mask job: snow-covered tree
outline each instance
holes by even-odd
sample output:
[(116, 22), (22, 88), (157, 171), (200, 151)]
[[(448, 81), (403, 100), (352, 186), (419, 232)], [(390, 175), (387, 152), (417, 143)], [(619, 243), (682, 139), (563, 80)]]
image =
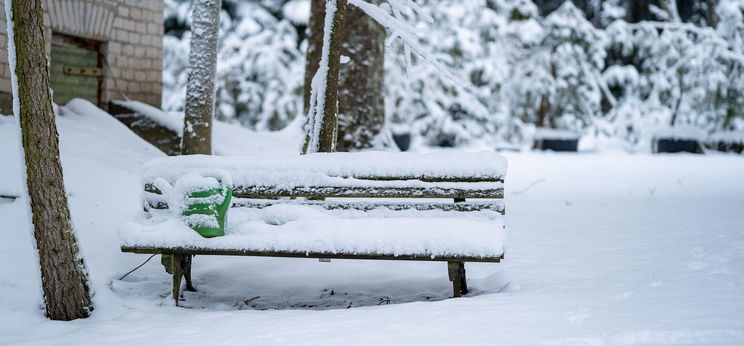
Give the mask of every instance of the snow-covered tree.
[(419, 55), (411, 55), (392, 35), (388, 44), (391, 48), (386, 53), (386, 113), (390, 118), (394, 131), (409, 131), (422, 137), (427, 145), (453, 146), (463, 144), (475, 138), (490, 138), (497, 130), (505, 112), (500, 101), (500, 83), (507, 72), (498, 50), (497, 33), (503, 22), (494, 10), (485, 6), (485, 2), (477, 0), (447, 1), (421, 1), (419, 4), (423, 14), (416, 16), (410, 13), (399, 14), (399, 18), (418, 28), (419, 33), (416, 37), (421, 46), (426, 47), (432, 55), (452, 76), (448, 75)]
[[(299, 39), (295, 25), (289, 20), (300, 15), (301, 6), (293, 6), (290, 11), (282, 11), (281, 2), (262, 3), (230, 0), (224, 0), (220, 26), (220, 43), (216, 79), (216, 119), (236, 121), (247, 127), (263, 130), (277, 130), (282, 128), (297, 115), (302, 113), (301, 95), (303, 83), (302, 79), (304, 56), (299, 46)], [(192, 1), (180, 0), (167, 0), (165, 4), (166, 23), (169, 27), (164, 38), (164, 84), (163, 107), (171, 111), (182, 111), (185, 103), (185, 95), (187, 60), (191, 35), (189, 13)]]
[[(384, 58), (386, 31), (384, 27), (355, 6), (348, 6), (345, 21), (342, 48), (342, 63), (340, 67), (339, 82), (339, 98), (338, 151), (360, 150), (372, 147), (379, 142), (379, 136), (384, 124), (385, 119), (384, 94)], [(381, 0), (367, 0), (373, 4), (380, 4)]]
[(324, 13), (323, 37), (320, 58), (317, 69), (311, 82), (309, 105), (308, 109), (306, 130), (307, 136), (303, 149), (303, 153), (323, 152), (331, 152), (335, 151), (337, 136), (339, 74), (344, 21), (347, 4), (347, 0), (325, 0)]
[(523, 44), (512, 51), (516, 54), (511, 56), (514, 76), (508, 82), (509, 98), (512, 103), (512, 110), (516, 110), (525, 123), (531, 123), (539, 127), (554, 127), (573, 130), (581, 130), (592, 124), (593, 118), (601, 114), (602, 89), (600, 73), (604, 67), (605, 51), (605, 35), (586, 20), (580, 10), (570, 2), (565, 2), (559, 9), (553, 12), (539, 26), (529, 22), (521, 23), (524, 28), (531, 24), (534, 29), (529, 34), (521, 33), (517, 40)]
[(14, 111), (20, 125), (30, 217), (38, 257), (43, 295), (47, 316), (54, 320), (70, 320), (88, 317), (93, 309), (88, 281), (87, 268), (80, 254), (68, 204), (59, 152), (58, 134), (52, 105), (47, 58), (45, 54), (43, 24), (44, 12), (41, 0), (6, 0), (4, 8), (8, 22), (8, 53), (13, 83)]
[(720, 128), (726, 130), (744, 130), (744, 77), (744, 32), (744, 2), (733, 0), (721, 0), (716, 8), (716, 16), (718, 20), (716, 34), (728, 43), (730, 61), (726, 64), (728, 69), (726, 73), (728, 82), (725, 96), (722, 97), (724, 101), (723, 105), (718, 105), (725, 108), (725, 113), (724, 118), (719, 120)]
[[(672, 127), (678, 125), (690, 125), (703, 130), (712, 131), (721, 127), (725, 122), (728, 106), (736, 100), (741, 91), (740, 79), (742, 62), (741, 55), (731, 50), (727, 41), (723, 39), (710, 27), (698, 27), (688, 23), (648, 22), (632, 24), (617, 22), (608, 27), (608, 34), (613, 40), (613, 44), (632, 64), (622, 68), (614, 67), (605, 73), (618, 99), (618, 106), (609, 112), (608, 119), (614, 123), (617, 134), (634, 142), (647, 136), (647, 132), (659, 127)], [(629, 81), (629, 85), (617, 82), (621, 80)], [(620, 70), (630, 74), (621, 77)]]
[(181, 148), (183, 154), (212, 154), (212, 120), (214, 113), (215, 78), (219, 36), (219, 17), (221, 5), (221, 0), (195, 0), (192, 12), (192, 20), (193, 34), (191, 40), (189, 55), (184, 125)]

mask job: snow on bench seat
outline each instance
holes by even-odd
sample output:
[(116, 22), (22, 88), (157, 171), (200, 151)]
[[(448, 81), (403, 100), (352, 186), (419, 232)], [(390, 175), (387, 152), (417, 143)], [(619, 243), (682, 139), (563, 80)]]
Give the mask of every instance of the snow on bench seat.
[(124, 225), (119, 231), (122, 248), (145, 249), (151, 253), (158, 249), (166, 253), (175, 249), (187, 250), (194, 254), (237, 254), (241, 252), (271, 255), (278, 253), (295, 254), (299, 256), (317, 257), (339, 255), (399, 256), (404, 255), (433, 259), (449, 257), (494, 259), (503, 256), (505, 234), (502, 214), (492, 211), (469, 213), (464, 218), (462, 213), (437, 211), (379, 212), (371, 214), (359, 211), (327, 211), (317, 207), (294, 205), (276, 205), (260, 209), (248, 208), (231, 208), (225, 237), (203, 238), (176, 218), (158, 217)]

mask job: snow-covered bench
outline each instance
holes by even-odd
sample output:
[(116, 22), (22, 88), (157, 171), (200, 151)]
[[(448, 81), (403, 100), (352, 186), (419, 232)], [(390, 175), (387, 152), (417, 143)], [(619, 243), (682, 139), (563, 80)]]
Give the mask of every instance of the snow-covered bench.
[[(506, 168), (506, 159), (495, 153), (475, 153), (443, 152), (430, 154), (364, 152), (360, 153), (321, 153), (299, 156), (252, 156), (228, 157), (195, 155), (160, 158), (146, 164), (142, 180), (144, 191), (142, 195), (145, 217), (120, 228), (121, 248), (124, 252), (172, 255), (163, 258), (172, 262), (173, 293), (177, 305), (182, 277), (186, 278), (187, 289), (192, 289), (190, 271), (192, 255), (225, 255), (356, 259), (447, 261), (455, 298), (467, 292), (464, 262), (499, 262), (504, 256), (503, 185)], [(173, 201), (178, 180), (189, 173), (216, 170), (232, 179), (233, 199), (224, 237), (204, 238), (186, 226), (169, 207)]]

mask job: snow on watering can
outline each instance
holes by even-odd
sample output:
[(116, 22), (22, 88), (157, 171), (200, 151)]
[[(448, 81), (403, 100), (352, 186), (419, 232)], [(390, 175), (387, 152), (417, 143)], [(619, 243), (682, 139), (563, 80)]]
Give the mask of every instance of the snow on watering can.
[(208, 170), (189, 174), (180, 177), (173, 188), (172, 201), (173, 205), (178, 206), (174, 210), (186, 225), (204, 237), (210, 238), (224, 235), (228, 210), (230, 206), (233, 189), (232, 180), (226, 172), (219, 170)]

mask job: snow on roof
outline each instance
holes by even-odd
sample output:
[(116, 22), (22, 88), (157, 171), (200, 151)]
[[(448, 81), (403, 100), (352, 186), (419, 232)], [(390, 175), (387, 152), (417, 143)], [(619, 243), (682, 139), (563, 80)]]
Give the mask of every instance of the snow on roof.
[(113, 100), (112, 103), (127, 108), (148, 118), (154, 121), (158, 124), (176, 133), (180, 136), (182, 135), (184, 123), (183, 115), (178, 113), (167, 113), (158, 108), (138, 101), (131, 100), (125, 101), (117, 100)]
[(722, 132), (717, 132), (708, 137), (708, 141), (712, 142), (735, 143), (744, 143), (744, 131), (720, 131)]
[(537, 128), (535, 134), (534, 139), (548, 139), (571, 140), (575, 140), (580, 138), (580, 134), (574, 131), (560, 129), (544, 128)]
[(658, 128), (652, 132), (654, 138), (659, 139), (691, 140), (696, 140), (701, 141), (707, 137), (706, 133), (701, 129), (694, 126), (688, 125), (679, 125), (672, 127), (662, 127)]

